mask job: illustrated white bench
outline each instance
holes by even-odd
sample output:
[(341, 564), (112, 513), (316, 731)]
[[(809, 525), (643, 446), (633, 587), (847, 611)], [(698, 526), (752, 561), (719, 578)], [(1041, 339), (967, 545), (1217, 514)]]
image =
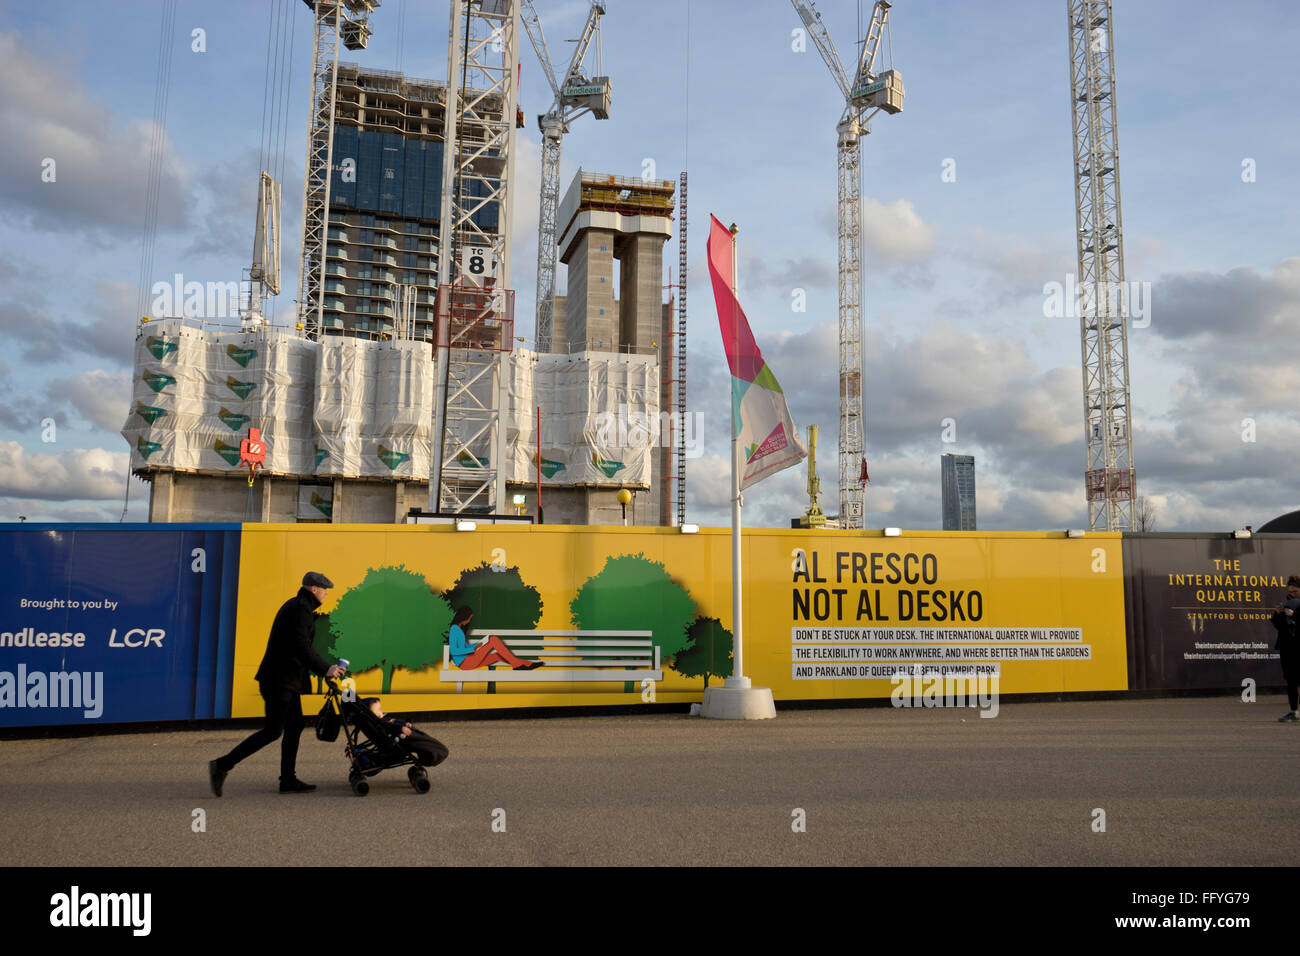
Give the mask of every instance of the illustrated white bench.
[(623, 682), (647, 679), (657, 682), (663, 681), (659, 649), (653, 642), (653, 632), (646, 630), (501, 630), (473, 629), (468, 637), (485, 639), (495, 633), (514, 654), (525, 660), (542, 660), (543, 667), (527, 670), (514, 670), (502, 664), (495, 667), (461, 670), (451, 662), (449, 644), (445, 646), (440, 681), (456, 683), (458, 692), (462, 692), (464, 683), (597, 681), (606, 682)]

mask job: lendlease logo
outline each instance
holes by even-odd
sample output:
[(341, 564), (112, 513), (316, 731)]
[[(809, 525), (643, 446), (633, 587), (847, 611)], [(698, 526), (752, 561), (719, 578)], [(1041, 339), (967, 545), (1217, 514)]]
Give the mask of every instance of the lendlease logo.
[(11, 708), (83, 709), (84, 718), (95, 719), (103, 714), (103, 672), (50, 672), (34, 671), (29, 673), (25, 664), (19, 663), (15, 672), (0, 669), (0, 709)]
[(82, 893), (77, 885), (73, 885), (68, 893), (56, 893), (51, 898), (50, 924), (55, 927), (73, 928), (82, 927), (130, 927), (134, 936), (149, 936), (151, 929), (151, 893)]

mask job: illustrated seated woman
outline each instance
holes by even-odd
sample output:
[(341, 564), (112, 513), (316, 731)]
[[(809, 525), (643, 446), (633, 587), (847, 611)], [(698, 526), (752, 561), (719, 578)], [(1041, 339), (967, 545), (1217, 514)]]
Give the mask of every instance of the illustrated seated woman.
[(516, 670), (531, 670), (541, 666), (542, 661), (527, 661), (512, 653), (502, 640), (494, 634), (477, 645), (466, 636), (473, 617), (473, 610), (467, 606), (462, 606), (456, 610), (449, 631), (449, 648), (451, 660), (461, 670), (486, 668), (498, 663), (503, 663)]

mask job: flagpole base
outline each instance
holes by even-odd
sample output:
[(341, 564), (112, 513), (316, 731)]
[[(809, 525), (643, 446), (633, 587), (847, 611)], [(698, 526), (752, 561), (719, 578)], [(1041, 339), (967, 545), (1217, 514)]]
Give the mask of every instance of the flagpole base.
[(736, 720), (774, 719), (776, 714), (772, 692), (769, 687), (752, 687), (749, 678), (727, 678), (722, 687), (706, 687), (700, 714), (705, 718)]

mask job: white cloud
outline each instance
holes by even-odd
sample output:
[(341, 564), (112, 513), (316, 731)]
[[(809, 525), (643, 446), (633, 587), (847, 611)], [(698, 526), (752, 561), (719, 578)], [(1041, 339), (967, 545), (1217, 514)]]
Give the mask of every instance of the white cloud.
[(900, 198), (886, 205), (866, 195), (862, 199), (862, 242), (869, 256), (886, 262), (904, 264), (916, 263), (928, 258), (934, 249), (934, 229), (922, 219), (911, 202)]
[[(38, 229), (66, 229), (79, 231), (92, 226), (137, 235), (142, 226), (149, 152), (155, 128), (151, 122), (119, 120), (107, 102), (96, 102), (91, 92), (47, 58), (33, 54), (17, 34), (0, 34), (0, 87), (6, 91), (0, 103), (0, 181), (0, 197), (9, 211)], [(159, 224), (178, 226), (186, 220), (186, 172), (164, 137), (158, 210)], [(41, 180), (48, 159), (55, 161), (53, 183)]]
[(50, 501), (95, 500), (119, 498), (123, 495), (128, 456), (126, 452), (112, 452), (102, 449), (75, 449), (53, 453), (28, 453), (17, 441), (0, 442), (0, 495), (16, 498)]
[(52, 402), (67, 402), (90, 424), (108, 431), (117, 432), (127, 417), (131, 391), (130, 385), (132, 373), (125, 369), (114, 371), (95, 369), (74, 377), (51, 379), (47, 387), (47, 395)]

